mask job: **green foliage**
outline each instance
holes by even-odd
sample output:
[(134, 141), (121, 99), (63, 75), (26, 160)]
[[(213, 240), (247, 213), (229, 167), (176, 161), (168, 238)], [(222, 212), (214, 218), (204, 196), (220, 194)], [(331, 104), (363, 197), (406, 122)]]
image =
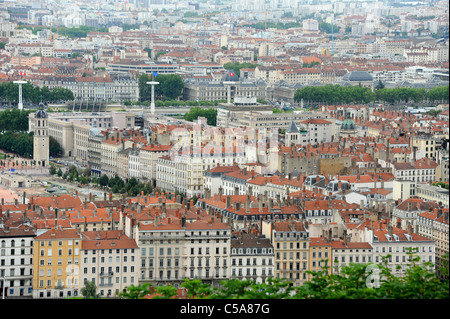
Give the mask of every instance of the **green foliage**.
[[(180, 75), (174, 74), (165, 74), (161, 75), (158, 75), (154, 80), (160, 83), (155, 86), (155, 98), (164, 98), (173, 100), (178, 98), (181, 94), (182, 90), (184, 87), (184, 82)], [(151, 86), (145, 83), (152, 80), (152, 75), (145, 74), (141, 74), (138, 79), (140, 101), (151, 99)]]
[(268, 21), (267, 23), (265, 22), (259, 22), (252, 24), (246, 24), (242, 25), (245, 27), (249, 27), (254, 28), (260, 30), (265, 30), (267, 25), (267, 29), (271, 29), (270, 28), (274, 29), (285, 30), (291, 28), (298, 28), (302, 27), (302, 24), (298, 22), (289, 22), (285, 23), (279, 22), (272, 22)]
[(301, 66), (304, 68), (311, 68), (317, 65), (320, 65), (320, 62), (319, 62), (315, 61), (317, 62), (305, 63)]
[[(340, 267), (335, 273), (330, 273), (330, 268), (327, 264), (327, 260), (322, 260), (324, 267), (319, 271), (306, 271), (312, 278), (299, 287), (293, 287), (287, 279), (270, 278), (264, 283), (257, 283), (251, 280), (242, 280), (234, 279), (222, 281), (220, 288), (215, 288), (208, 284), (204, 283), (199, 279), (190, 279), (184, 278), (181, 286), (187, 289), (188, 298), (193, 299), (445, 299), (449, 299), (448, 262), (444, 267), (443, 273), (448, 276), (441, 280), (437, 275), (432, 264), (428, 262), (420, 263), (420, 257), (415, 255), (417, 250), (408, 251), (409, 263), (404, 276), (395, 276), (388, 266), (389, 255), (382, 257), (382, 264), (358, 264), (350, 263), (349, 265)], [(166, 286), (157, 291), (167, 298), (175, 297), (174, 290)], [(142, 296), (144, 289), (133, 288)]]
[(133, 285), (132, 285), (126, 288), (126, 291), (121, 293), (120, 296), (121, 297), (125, 299), (142, 299), (148, 294), (151, 292), (149, 288), (151, 287), (151, 283), (145, 283), (137, 286)]
[(156, 60), (161, 56), (167, 53), (166, 51), (160, 51), (156, 53), (154, 57), (154, 60)]
[(295, 102), (300, 102), (302, 99), (306, 102), (314, 102), (332, 104), (339, 104), (362, 103), (366, 104), (375, 100), (375, 94), (370, 88), (357, 86), (341, 87), (343, 86), (327, 84), (328, 85), (315, 87), (309, 86), (303, 88), (296, 91), (294, 98)]
[(334, 24), (332, 28), (332, 26), (330, 23), (324, 22), (320, 22), (319, 25), (319, 30), (328, 34), (331, 34), (333, 30), (333, 33), (339, 33), (340, 29), (340, 27), (335, 25)]
[(100, 297), (98, 293), (97, 295), (96, 288), (97, 290), (95, 283), (94, 283), (90, 281), (86, 281), (84, 287), (81, 288), (81, 292), (82, 296), (86, 299), (99, 299)]
[(20, 110), (15, 108), (13, 109), (6, 109), (0, 112), (0, 132), (4, 132), (8, 130), (16, 132), (27, 132), (29, 129), (28, 122), (28, 118), (29, 114), (33, 112), (32, 110)]
[[(42, 101), (43, 102), (55, 102), (61, 100), (67, 101), (68, 100), (73, 100), (74, 98), (73, 92), (70, 90), (65, 88), (57, 87), (52, 90), (45, 86), (41, 88), (29, 82), (22, 85), (23, 101), (26, 102), (38, 103)], [(8, 102), (18, 101), (19, 89), (19, 85), (12, 82), (5, 82), (0, 84), (0, 100)]]
[(23, 157), (28, 158), (33, 154), (33, 133), (22, 133), (10, 131), (7, 131), (0, 135), (0, 149), (7, 150), (5, 151), (13, 152)]
[(440, 101), (447, 102), (448, 104), (449, 98), (449, 85), (445, 86), (440, 86), (429, 90), (425, 95), (426, 98), (431, 101)]
[(226, 63), (222, 66), (227, 70), (233, 70), (234, 74), (239, 77), (240, 73), (240, 70), (243, 68), (255, 68), (259, 65), (258, 64), (252, 63), (238, 63), (240, 62), (233, 63), (229, 62), (227, 63)]
[(199, 107), (192, 107), (189, 112), (184, 115), (184, 119), (187, 121), (193, 121), (197, 119), (199, 118), (197, 117), (206, 117), (207, 119), (207, 124), (215, 126), (216, 125), (217, 115), (217, 110), (213, 108), (205, 109), (203, 109)]
[(63, 152), (62, 147), (59, 143), (53, 136), (49, 136), (49, 155), (53, 157), (57, 157), (61, 156)]
[(441, 188), (449, 189), (449, 183), (447, 182), (436, 182), (432, 183), (433, 186), (437, 186)]

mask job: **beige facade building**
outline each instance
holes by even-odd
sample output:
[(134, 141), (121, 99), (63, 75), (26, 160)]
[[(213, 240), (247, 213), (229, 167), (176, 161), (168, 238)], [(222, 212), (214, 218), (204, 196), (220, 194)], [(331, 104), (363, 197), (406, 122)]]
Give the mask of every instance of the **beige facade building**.
[(34, 259), (33, 278), (33, 299), (74, 297), (81, 296), (80, 289), (81, 282), (80, 281), (81, 245), (81, 236), (78, 230), (74, 229), (50, 229), (38, 235), (34, 238), (33, 261)]
[(308, 270), (309, 240), (309, 233), (303, 222), (296, 220), (290, 220), (288, 221), (262, 221), (262, 234), (271, 239), (275, 254), (275, 264), (274, 277), (287, 279), (292, 282), (294, 286), (301, 286), (308, 278), (306, 271)]
[[(48, 117), (48, 135), (56, 139), (63, 149), (63, 157), (68, 157), (81, 162), (87, 163), (90, 144), (89, 137), (92, 133), (91, 130), (95, 128), (95, 134), (100, 134), (101, 131), (115, 128), (122, 129), (127, 129), (134, 128), (134, 121), (135, 117), (133, 113), (119, 112), (84, 113), (47, 113)], [(29, 116), (29, 130), (34, 132), (35, 126), (35, 114), (31, 113)]]
[(449, 244), (449, 208), (437, 208), (432, 211), (426, 212), (419, 214), (418, 218), (417, 227), (417, 233), (422, 236), (426, 237), (434, 241), (436, 250), (435, 253), (435, 258), (436, 268), (440, 273), (440, 268), (445, 266), (444, 260), (444, 256), (447, 255), (447, 262), (448, 264)]

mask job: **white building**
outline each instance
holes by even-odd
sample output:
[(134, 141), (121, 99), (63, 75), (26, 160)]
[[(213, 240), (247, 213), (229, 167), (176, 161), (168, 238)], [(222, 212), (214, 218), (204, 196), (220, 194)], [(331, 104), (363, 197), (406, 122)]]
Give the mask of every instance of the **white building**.
[(82, 232), (82, 243), (80, 271), (80, 282), (82, 287), (86, 281), (93, 282), (96, 286), (100, 297), (117, 297), (120, 293), (125, 292), (127, 287), (138, 284), (140, 265), (140, 251), (135, 240), (128, 237), (120, 230), (110, 230), (108, 231), (90, 231)]
[(258, 283), (266, 282), (267, 278), (271, 278), (274, 274), (274, 250), (269, 238), (253, 235), (252, 233), (241, 232), (235, 236), (232, 236), (231, 241), (231, 279), (245, 280), (250, 279)]
[(34, 230), (27, 225), (23, 228), (11, 228), (1, 223), (0, 226), (0, 295), (6, 295), (1, 297), (16, 297), (20, 298), (32, 296), (33, 260), (33, 239), (36, 235)]

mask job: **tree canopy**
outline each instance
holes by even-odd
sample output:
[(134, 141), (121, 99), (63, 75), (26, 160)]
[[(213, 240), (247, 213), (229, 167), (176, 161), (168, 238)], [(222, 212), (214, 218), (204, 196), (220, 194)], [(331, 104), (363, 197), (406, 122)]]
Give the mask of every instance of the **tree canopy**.
[[(153, 81), (154, 80), (160, 83), (155, 86), (155, 97), (172, 100), (178, 99), (181, 94), (184, 87), (184, 80), (179, 75), (175, 74), (164, 74), (153, 77)], [(151, 99), (151, 86), (145, 83), (152, 80), (152, 76), (147, 74), (141, 74), (138, 79), (139, 91), (139, 96), (141, 101), (143, 101)]]
[[(39, 103), (42, 98), (42, 102), (54, 102), (62, 100), (65, 101), (72, 100), (74, 99), (74, 95), (72, 91), (66, 88), (56, 87), (51, 91), (46, 85), (41, 88), (29, 82), (22, 85), (23, 102)], [(18, 102), (19, 94), (19, 85), (12, 82), (5, 82), (0, 84), (0, 100), (7, 102)]]
[(212, 108), (204, 109), (203, 109), (199, 107), (192, 107), (189, 112), (184, 115), (184, 119), (187, 121), (193, 121), (197, 119), (199, 118), (197, 117), (206, 117), (207, 119), (207, 124), (215, 126), (216, 125), (217, 117), (217, 109)]
[(429, 101), (429, 102), (440, 101), (449, 101), (448, 85), (444, 86), (436, 87), (427, 91), (422, 88), (410, 88), (404, 87), (390, 88), (386, 88), (381, 85), (377, 85), (374, 93), (370, 88), (358, 86), (359, 85), (345, 87), (338, 85), (327, 84), (323, 86), (307, 86), (296, 91), (294, 98), (295, 102), (300, 102), (302, 98), (305, 102), (316, 103), (339, 104), (359, 103), (366, 104), (375, 101), (394, 103), (403, 103)]

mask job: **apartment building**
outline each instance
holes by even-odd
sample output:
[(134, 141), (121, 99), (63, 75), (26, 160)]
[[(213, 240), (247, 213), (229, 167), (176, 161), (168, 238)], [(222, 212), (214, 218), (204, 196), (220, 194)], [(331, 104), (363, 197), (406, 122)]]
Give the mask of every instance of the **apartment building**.
[(231, 275), (230, 279), (248, 280), (249, 279), (259, 283), (265, 282), (274, 275), (274, 250), (272, 245), (270, 239), (242, 231), (231, 236), (230, 252), (231, 264)]
[(156, 178), (156, 164), (158, 159), (163, 156), (168, 156), (171, 145), (150, 144), (139, 149), (139, 163), (141, 168), (140, 177), (142, 180), (153, 181), (155, 184)]
[[(310, 237), (309, 242), (308, 270), (318, 272), (326, 271), (330, 275), (332, 271), (332, 254), (333, 250), (332, 242), (329, 238), (321, 237)], [(312, 279), (311, 275), (309, 275), (309, 279)], [(326, 266), (329, 269), (325, 269)]]
[(140, 251), (135, 240), (130, 238), (124, 234), (122, 230), (110, 230), (106, 231), (86, 231), (81, 233), (82, 237), (80, 262), (80, 285), (83, 286), (88, 281), (94, 283), (97, 288), (97, 293), (102, 297), (118, 297), (120, 293), (125, 292), (127, 287), (134, 285), (138, 285), (140, 266)]
[(286, 145), (289, 146), (293, 143), (296, 145), (306, 146), (310, 144), (314, 145), (324, 143), (331, 142), (333, 138), (334, 127), (334, 123), (330, 121), (323, 119), (316, 119), (313, 118), (300, 121), (300, 127), (297, 127), (294, 121), (291, 121), (290, 125), (286, 131)]
[(274, 277), (287, 279), (292, 282), (294, 286), (301, 286), (308, 278), (306, 271), (308, 270), (309, 240), (309, 232), (302, 221), (292, 219), (284, 221), (280, 220), (268, 221), (262, 221), (262, 234), (271, 239), (275, 254), (275, 264)]
[(35, 229), (26, 224), (22, 227), (10, 227), (9, 225), (1, 224), (0, 231), (0, 278), (3, 278), (0, 282), (0, 294), (3, 297), (11, 297), (26, 298), (32, 296), (33, 262), (33, 239), (36, 235)]
[(37, 235), (34, 239), (33, 254), (33, 299), (76, 297), (80, 295), (80, 284), (82, 284), (79, 279), (80, 274), (81, 250), (81, 235), (79, 231), (75, 229), (57, 229), (53, 228)]
[(428, 134), (419, 134), (421, 135), (411, 136), (410, 139), (410, 147), (416, 150), (415, 158), (420, 159), (424, 157), (432, 159), (437, 159), (436, 153), (438, 145), (439, 146), (436, 140), (432, 135)]
[(435, 263), (435, 256), (436, 252), (435, 241), (426, 237), (413, 232), (413, 227), (409, 226), (407, 230), (394, 227), (388, 223), (379, 223), (374, 227), (367, 228), (366, 233), (366, 239), (373, 248), (373, 262), (376, 264), (383, 264), (386, 257), (388, 263), (387, 265), (391, 272), (398, 276), (405, 275), (407, 267), (411, 264), (410, 253), (414, 253), (419, 259), (419, 264), (426, 262)]
[[(445, 266), (445, 260), (448, 262), (449, 246), (449, 208), (437, 208), (430, 211), (424, 212), (418, 215), (417, 224), (416, 223), (417, 234), (435, 241), (435, 256), (436, 270), (440, 273), (440, 268)], [(446, 260), (444, 255), (447, 255)]]
[[(203, 182), (204, 172), (214, 167), (219, 163), (221, 165), (230, 165), (234, 163), (243, 164), (247, 162), (246, 155), (243, 149), (237, 148), (224, 152), (222, 147), (219, 148), (220, 151), (216, 153), (214, 148), (209, 149), (203, 148), (190, 148), (187, 152), (183, 152), (170, 156), (161, 156), (156, 163), (156, 185), (162, 189), (173, 192), (178, 191), (184, 193), (189, 197), (203, 194)], [(209, 153), (203, 153), (204, 150)]]
[(449, 190), (444, 188), (424, 183), (416, 184), (416, 189), (415, 194), (418, 198), (428, 202), (434, 202), (438, 203), (445, 208), (449, 208)]
[(343, 267), (349, 266), (352, 264), (367, 264), (372, 262), (373, 250), (372, 246), (367, 242), (350, 242), (344, 234), (344, 239), (331, 242), (332, 248), (332, 266), (331, 268), (333, 273), (339, 273)]
[(423, 158), (414, 162), (398, 163), (394, 163), (393, 168), (393, 174), (396, 179), (406, 180), (410, 180), (414, 182), (431, 182), (435, 181), (437, 163), (429, 158)]
[(141, 224), (135, 231), (141, 252), (141, 267), (140, 282), (149, 282), (155, 284), (171, 284), (179, 288), (183, 278), (198, 279), (218, 287), (221, 281), (230, 278), (230, 250), (231, 228), (213, 217), (198, 213), (183, 215), (175, 215), (167, 213), (167, 216), (154, 216), (154, 221), (147, 224)]
[(417, 222), (418, 215), (431, 209), (438, 207), (438, 204), (435, 202), (427, 202), (421, 199), (415, 197), (413, 198), (409, 198), (402, 202), (399, 202), (393, 209), (391, 219), (391, 225), (405, 230), (410, 226), (415, 227)]

